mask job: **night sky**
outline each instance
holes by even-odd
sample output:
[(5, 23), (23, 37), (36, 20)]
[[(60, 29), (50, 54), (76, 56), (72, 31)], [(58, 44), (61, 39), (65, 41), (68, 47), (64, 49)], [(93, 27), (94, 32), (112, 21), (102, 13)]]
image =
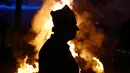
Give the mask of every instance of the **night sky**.
[[(120, 22), (124, 22), (126, 20), (130, 17), (129, 12), (130, 14), (130, 3), (129, 5), (130, 1), (128, 0), (91, 0), (89, 1), (93, 1), (93, 5), (95, 1), (95, 4), (97, 4), (96, 8), (100, 10), (102, 14), (103, 13), (105, 16), (104, 22), (105, 21), (104, 25), (108, 25), (106, 26), (115, 28), (116, 26), (116, 28), (120, 27)], [(34, 1), (36, 0), (31, 1), (33, 0), (23, 0), (23, 4), (28, 6), (24, 7), (26, 8), (23, 7), (23, 16), (26, 15), (28, 15), (29, 12), (31, 14), (27, 17), (29, 18), (23, 17), (24, 23), (24, 24), (29, 22), (30, 21), (32, 17), (31, 17), (34, 13), (35, 15), (36, 10), (39, 9), (41, 5), (42, 1), (40, 0)], [(0, 12), (1, 12), (0, 16), (3, 15), (3, 9), (7, 11), (6, 14), (7, 15), (5, 19), (9, 17), (11, 17), (12, 13), (11, 13), (13, 9), (14, 11), (14, 7), (10, 6), (6, 7), (7, 6), (0, 5), (0, 9), (1, 7)], [(98, 8), (99, 4), (103, 4), (104, 1), (106, 4), (101, 6), (102, 7)], [(10, 2), (15, 3), (15, 0), (9, 0)], [(84, 2), (84, 0), (80, 1), (83, 2)], [(77, 2), (77, 0), (74, 1)], [(86, 7), (87, 9), (87, 4)], [(39, 8), (38, 7), (39, 5)]]

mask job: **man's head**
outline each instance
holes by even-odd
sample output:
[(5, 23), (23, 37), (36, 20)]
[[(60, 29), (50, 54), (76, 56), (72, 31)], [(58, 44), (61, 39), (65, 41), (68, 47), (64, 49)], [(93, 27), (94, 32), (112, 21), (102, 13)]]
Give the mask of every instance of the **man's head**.
[(59, 35), (63, 37), (64, 37), (69, 40), (74, 38), (76, 34), (76, 30), (77, 32), (79, 30), (77, 26), (76, 25), (77, 21), (76, 23), (76, 19), (75, 16), (72, 10), (71, 10), (67, 5), (63, 7), (63, 9), (55, 11), (56, 12), (52, 11), (51, 14), (51, 15), (53, 19), (54, 26), (52, 30), (54, 33), (54, 34)]

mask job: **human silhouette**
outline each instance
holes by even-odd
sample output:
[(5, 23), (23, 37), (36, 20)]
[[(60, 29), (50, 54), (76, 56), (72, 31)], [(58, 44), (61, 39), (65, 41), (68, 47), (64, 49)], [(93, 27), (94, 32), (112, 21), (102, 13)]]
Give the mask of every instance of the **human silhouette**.
[(79, 70), (78, 65), (72, 55), (69, 49), (69, 46), (67, 44), (68, 41), (72, 39), (76, 36), (76, 31), (78, 31), (79, 30), (77, 26), (76, 25), (76, 21), (73, 11), (66, 5), (60, 10), (58, 10), (54, 12), (53, 10), (51, 13), (51, 15), (53, 19), (52, 19), (54, 24), (54, 28), (53, 26), (52, 30), (54, 33), (53, 35), (52, 33), (50, 40), (49, 38), (45, 44), (44, 44), (39, 53), (39, 73), (79, 73)]

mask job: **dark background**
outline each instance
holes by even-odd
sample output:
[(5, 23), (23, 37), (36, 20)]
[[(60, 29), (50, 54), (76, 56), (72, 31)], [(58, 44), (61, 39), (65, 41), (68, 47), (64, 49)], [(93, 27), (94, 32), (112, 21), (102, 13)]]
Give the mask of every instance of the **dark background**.
[[(129, 22), (130, 16), (130, 0), (89, 0), (91, 4), (103, 14), (103, 16), (101, 20), (101, 26), (103, 26), (102, 28), (105, 30), (106, 34), (107, 35), (109, 39), (108, 38), (107, 45), (104, 47), (107, 48), (105, 53), (106, 53), (105, 57), (109, 57), (106, 60), (108, 61), (102, 60), (105, 62), (103, 62), (106, 68), (106, 66), (111, 69), (107, 72), (109, 73), (130, 73), (129, 70), (129, 60), (130, 56), (129, 43), (130, 39), (129, 38), (129, 30), (130, 20)], [(31, 21), (33, 18), (33, 17), (37, 11), (41, 6), (42, 4), (42, 0), (23, 0), (22, 7), (22, 23), (21, 21), (22, 26), (29, 26)], [(14, 12), (16, 7), (15, 4), (15, 0), (9, 0), (9, 2), (13, 5), (9, 6), (3, 3), (0, 3), (0, 18), (6, 22), (7, 24), (8, 22), (8, 27), (10, 28), (14, 26)], [(111, 57), (109, 61), (110, 53), (113, 53), (112, 50), (113, 50), (111, 46), (115, 39), (118, 43), (118, 45), (113, 48), (117, 50), (115, 52), (114, 50), (114, 61), (110, 62), (112, 59)], [(108, 72), (115, 68), (117, 68), (116, 72)], [(4, 24), (0, 24), (0, 27), (4, 26), (2, 25)], [(96, 11), (93, 10), (95, 14), (96, 14)], [(120, 71), (118, 72), (118, 70), (122, 70)], [(76, 0), (74, 1), (78, 2)], [(110, 65), (111, 67), (108, 66)], [(87, 6), (86, 7), (87, 9)]]

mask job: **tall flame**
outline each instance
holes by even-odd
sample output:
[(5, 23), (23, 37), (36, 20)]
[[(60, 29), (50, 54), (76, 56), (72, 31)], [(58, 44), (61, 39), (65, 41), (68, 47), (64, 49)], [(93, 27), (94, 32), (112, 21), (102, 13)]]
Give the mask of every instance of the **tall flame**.
[[(34, 39), (34, 40), (28, 43), (32, 43), (31, 44), (36, 46), (36, 49), (34, 50), (39, 51), (42, 46), (49, 37), (50, 39), (50, 35), (53, 33), (52, 30), (53, 25), (52, 18), (50, 15), (50, 11), (55, 11), (61, 9), (66, 5), (67, 5), (72, 9), (73, 0), (55, 0), (57, 1), (50, 0), (44, 0), (49, 2), (50, 1), (50, 6), (46, 4), (44, 6), (44, 3), (42, 7), (35, 16), (33, 20), (32, 25), (33, 25), (31, 30), (36, 31), (37, 35), (38, 34)], [(18, 68), (18, 72), (16, 73), (37, 73), (38, 71), (38, 62), (35, 62), (36, 67), (34, 67), (31, 65), (27, 63), (27, 61), (28, 57), (27, 57), (23, 60), (25, 61), (20, 62), (20, 67)], [(95, 72), (98, 73), (103, 73), (104, 67), (103, 69), (103, 65), (97, 58), (92, 56), (93, 57), (91, 57), (93, 61), (92, 60), (93, 65), (92, 67)], [(68, 41), (67, 43), (70, 47), (70, 50), (74, 58), (78, 57), (79, 55), (73, 50), (75, 50), (75, 46), (76, 46), (72, 41)], [(85, 56), (86, 55), (82, 55), (84, 59)], [(77, 23), (79, 23), (78, 21)], [(85, 52), (84, 54), (86, 54)], [(80, 68), (79, 70), (81, 70)], [(38, 56), (37, 57), (38, 59)]]
[[(103, 65), (100, 61), (100, 60), (95, 57), (92, 57), (92, 62), (91, 60), (92, 64), (92, 68), (94, 72), (95, 71), (97, 73), (104, 73), (104, 69)], [(71, 51), (73, 57), (75, 58), (79, 55), (74, 51), (75, 47), (75, 44), (71, 41), (68, 42), (68, 43), (70, 47), (70, 51)]]
[[(38, 33), (40, 28), (40, 32), (41, 31), (34, 40), (30, 42), (30, 43), (34, 45), (38, 43), (40, 44), (36, 45), (36, 50), (39, 51), (41, 47), (48, 38), (50, 38), (50, 35), (53, 33), (51, 29), (52, 29), (53, 25), (52, 18), (50, 15), (48, 16), (45, 14), (50, 13), (48, 8), (47, 12), (44, 13), (42, 10), (43, 9), (47, 9), (45, 7), (47, 6), (42, 6), (42, 7), (39, 11), (34, 18), (33, 23), (32, 21), (32, 25), (39, 24), (40, 25), (38, 30), (38, 27), (37, 29), (34, 25), (32, 29), (35, 31), (38, 31)], [(38, 62), (33, 63), (37, 66), (35, 67), (34, 67), (31, 65), (27, 63), (27, 61), (28, 57), (26, 55), (26, 58), (22, 61), (20, 61), (20, 66), (17, 71), (17, 73), (38, 73), (38, 68), (39, 70), (38, 66)], [(55, 11), (61, 9), (66, 5), (67, 5), (71, 8), (72, 8), (71, 3), (72, 5), (73, 0), (57, 0), (59, 1), (55, 1), (54, 4), (53, 6), (52, 4), (52, 7), (50, 11)], [(47, 18), (42, 21), (39, 20), (42, 20), (43, 18)], [(46, 36), (46, 38), (42, 38), (45, 37)], [(43, 26), (42, 28), (40, 27)], [(44, 15), (46, 16), (43, 16)]]

